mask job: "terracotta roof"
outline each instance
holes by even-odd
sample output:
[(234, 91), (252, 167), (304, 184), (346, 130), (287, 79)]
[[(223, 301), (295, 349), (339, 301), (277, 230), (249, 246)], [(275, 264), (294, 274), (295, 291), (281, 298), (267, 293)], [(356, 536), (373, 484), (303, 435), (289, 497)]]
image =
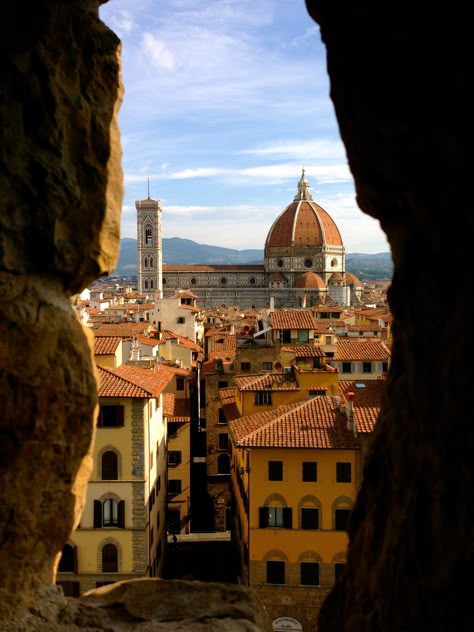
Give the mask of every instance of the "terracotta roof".
[(294, 354), (296, 358), (311, 357), (325, 357), (325, 353), (319, 346), (303, 345), (286, 345), (281, 347), (281, 352), (286, 352)]
[(354, 433), (347, 429), (347, 419), (345, 414), (340, 411), (341, 398), (334, 396), (318, 396), (286, 406), (282, 406), (272, 410), (243, 417), (229, 422), (228, 427), (233, 443), (238, 446), (261, 447), (335, 449), (358, 449), (359, 445)]
[(148, 331), (150, 324), (142, 322), (144, 323), (110, 323), (104, 324), (95, 330), (94, 335), (98, 337), (101, 336), (116, 336), (124, 338), (143, 334)]
[(363, 380), (349, 381), (343, 380), (339, 382), (339, 389), (347, 399), (347, 395), (350, 391), (354, 393), (353, 404), (354, 417), (356, 422), (356, 428), (359, 433), (369, 433), (373, 432), (380, 411), (383, 391), (385, 383), (385, 380)]
[(229, 356), (235, 354), (236, 348), (236, 335), (226, 333), (224, 334), (220, 333), (211, 336), (213, 344), (212, 352), (212, 356), (216, 358), (215, 354), (228, 352)]
[(298, 277), (295, 282), (294, 285), (295, 288), (320, 289), (326, 289), (326, 285), (321, 277), (317, 274), (313, 272), (308, 271)]
[(275, 329), (302, 329), (311, 330), (315, 328), (316, 323), (311, 309), (303, 310), (275, 310), (271, 315), (271, 326)]
[(122, 337), (102, 337), (96, 338), (95, 336), (94, 341), (94, 355), (114, 355), (118, 347), (122, 341)]
[(101, 397), (122, 397), (149, 398), (158, 396), (168, 384), (173, 375), (167, 368), (159, 365), (153, 370), (130, 366), (130, 365), (123, 364), (113, 370), (98, 365), (99, 375), (99, 380), (98, 395)]
[(351, 273), (346, 271), (345, 274), (346, 282), (349, 284), (353, 284), (354, 286), (355, 287), (360, 288), (362, 287), (362, 283), (360, 281), (355, 275)]
[(190, 414), (190, 399), (186, 398), (180, 398), (174, 397), (174, 404), (172, 412), (168, 416), (167, 421), (170, 422), (189, 423), (191, 419)]
[(137, 334), (136, 339), (139, 343), (143, 345), (147, 345), (153, 347), (157, 346), (161, 343), (157, 339), (142, 335), (138, 335)]
[(298, 390), (299, 388), (295, 381), (289, 377), (289, 374), (285, 373), (280, 373), (272, 372), (274, 373), (254, 374), (247, 376), (234, 376), (234, 384), (242, 391), (255, 391), (278, 390)]
[(338, 340), (334, 360), (339, 361), (387, 361), (390, 357), (390, 351), (385, 342), (378, 338), (373, 337), (367, 338), (347, 338), (339, 337)]
[(163, 393), (162, 399), (163, 403), (163, 415), (167, 416), (168, 417), (172, 416), (174, 408), (175, 395), (172, 393), (166, 392), (168, 393)]
[(189, 338), (176, 333), (169, 330), (161, 330), (160, 335), (159, 343), (164, 344), (167, 340), (171, 340), (175, 339), (179, 342), (173, 344), (178, 344), (186, 347), (191, 349), (195, 351), (202, 351), (202, 349), (199, 345)]
[(219, 389), (218, 393), (219, 397), (225, 417), (228, 422), (232, 420), (241, 417), (236, 403), (236, 388), (234, 387), (232, 388), (227, 388)]

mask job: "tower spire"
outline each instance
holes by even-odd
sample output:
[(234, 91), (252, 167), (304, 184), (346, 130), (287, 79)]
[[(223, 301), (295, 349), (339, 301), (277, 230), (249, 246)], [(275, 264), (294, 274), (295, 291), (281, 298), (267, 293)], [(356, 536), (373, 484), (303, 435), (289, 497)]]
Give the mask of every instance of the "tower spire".
[(148, 199), (150, 199), (150, 190), (149, 177), (147, 178), (148, 188)]

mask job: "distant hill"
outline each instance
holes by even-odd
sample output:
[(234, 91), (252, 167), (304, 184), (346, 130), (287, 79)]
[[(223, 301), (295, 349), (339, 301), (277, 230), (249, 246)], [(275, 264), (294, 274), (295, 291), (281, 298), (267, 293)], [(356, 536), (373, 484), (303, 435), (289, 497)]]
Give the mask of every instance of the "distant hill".
[[(264, 258), (264, 251), (255, 249), (239, 250), (200, 244), (191, 240), (174, 237), (175, 238), (163, 238), (163, 263), (176, 265), (209, 264), (263, 264)], [(355, 253), (346, 255), (346, 270), (352, 273), (360, 280), (390, 280), (393, 273), (393, 267), (391, 253), (368, 254)], [(130, 238), (121, 239), (119, 260), (114, 275), (123, 276), (135, 276), (137, 272), (137, 240)]]

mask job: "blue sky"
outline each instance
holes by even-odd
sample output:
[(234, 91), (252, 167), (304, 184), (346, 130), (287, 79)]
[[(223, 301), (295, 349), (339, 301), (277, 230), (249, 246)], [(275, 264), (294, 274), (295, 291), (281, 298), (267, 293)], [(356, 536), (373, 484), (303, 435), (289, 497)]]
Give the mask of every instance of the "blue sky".
[(276, 217), (293, 201), (303, 166), (312, 188), (313, 199), (331, 215), (339, 227), (347, 252), (373, 253), (390, 251), (379, 222), (363, 214), (356, 205), (353, 182), (330, 99), (325, 52), (318, 27), (307, 14), (304, 0), (111, 0), (100, 7), (100, 18), (122, 39), (122, 71), (125, 93), (119, 116), (121, 132), (125, 192), (123, 206), (121, 236), (136, 238), (135, 200), (147, 198), (149, 179), (150, 196), (163, 202), (163, 237), (189, 238), (199, 243), (238, 249), (263, 249), (267, 233)]

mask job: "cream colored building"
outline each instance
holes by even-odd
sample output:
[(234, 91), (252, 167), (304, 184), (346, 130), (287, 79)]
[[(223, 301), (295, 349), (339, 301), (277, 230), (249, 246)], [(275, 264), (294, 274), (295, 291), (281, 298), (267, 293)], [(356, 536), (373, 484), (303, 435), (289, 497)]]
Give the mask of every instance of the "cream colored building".
[(167, 427), (163, 414), (163, 392), (174, 375), (164, 366), (157, 366), (154, 371), (121, 364), (115, 369), (98, 366), (99, 386), (99, 410), (93, 455), (94, 465), (88, 485), (86, 499), (80, 525), (63, 549), (63, 554), (59, 564), (57, 579), (67, 595), (76, 595), (97, 586), (121, 580), (149, 576), (160, 576), (163, 566), (166, 543), (167, 471)]

